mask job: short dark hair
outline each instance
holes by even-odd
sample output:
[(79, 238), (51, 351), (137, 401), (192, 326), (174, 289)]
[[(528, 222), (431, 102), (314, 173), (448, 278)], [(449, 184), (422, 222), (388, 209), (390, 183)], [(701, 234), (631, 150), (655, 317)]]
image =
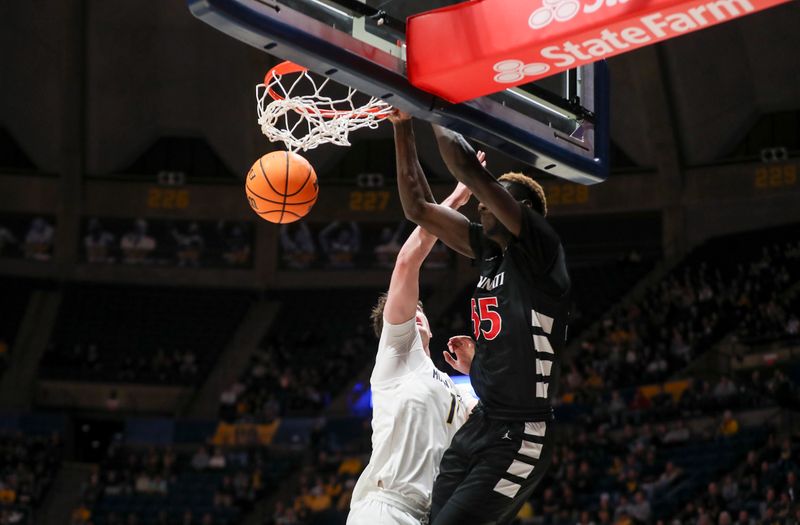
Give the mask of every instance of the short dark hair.
[[(377, 338), (380, 338), (383, 328), (383, 314), (388, 297), (388, 293), (382, 293), (378, 298), (376, 303), (371, 310), (370, 319), (375, 334)], [(418, 301), (418, 306), (422, 311), (423, 305), (422, 301)]]
[(508, 182), (517, 184), (523, 187), (528, 193), (534, 210), (544, 217), (547, 217), (547, 206), (545, 193), (541, 185), (529, 176), (518, 172), (509, 172), (499, 177), (498, 181), (503, 182)]

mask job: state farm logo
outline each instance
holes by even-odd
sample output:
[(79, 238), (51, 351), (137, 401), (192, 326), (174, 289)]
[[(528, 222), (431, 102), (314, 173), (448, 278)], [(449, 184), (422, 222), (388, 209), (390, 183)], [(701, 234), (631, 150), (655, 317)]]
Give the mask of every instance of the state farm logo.
[(549, 64), (541, 63), (530, 63), (526, 64), (519, 60), (509, 59), (497, 63), (492, 67), (496, 73), (494, 77), (494, 81), (500, 83), (515, 83), (521, 81), (527, 76), (537, 76), (546, 73), (550, 68)]
[[(532, 13), (528, 21), (529, 26), (533, 29), (540, 29), (545, 27), (554, 21), (561, 22), (565, 22), (570, 20), (576, 16), (581, 10), (581, 2), (578, 0), (543, 0), (543, 6)], [(611, 7), (626, 3), (630, 0), (594, 0), (593, 3), (585, 5), (582, 10), (585, 14), (590, 14), (595, 12), (604, 6)]]
[(568, 21), (579, 13), (581, 5), (578, 0), (543, 0), (543, 6), (532, 13), (528, 20), (529, 26), (533, 29), (539, 29), (548, 25), (554, 20), (561, 22)]
[[(576, 17), (579, 13), (590, 14), (602, 8), (629, 4), (625, 20), (617, 20), (610, 26), (593, 28), (576, 36), (568, 35), (542, 43), (543, 47), (526, 55), (503, 59), (493, 64), (491, 73), (494, 81), (499, 84), (517, 84), (612, 56), (738, 18), (787, 0), (695, 0), (681, 4), (679, 9), (649, 9), (638, 8), (627, 0), (565, 0), (542, 0), (542, 7), (533, 12), (528, 22), (534, 29), (546, 26), (554, 21), (563, 23)], [(583, 20), (578, 20), (571, 25), (582, 26)], [(570, 23), (563, 28), (570, 29)]]

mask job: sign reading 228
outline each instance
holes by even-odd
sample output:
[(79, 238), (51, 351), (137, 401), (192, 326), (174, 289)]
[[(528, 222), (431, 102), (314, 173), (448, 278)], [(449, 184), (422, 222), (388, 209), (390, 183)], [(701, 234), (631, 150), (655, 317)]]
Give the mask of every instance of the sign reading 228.
[[(471, 312), (474, 336), (476, 342), (482, 335), (486, 341), (496, 339), (502, 328), (502, 319), (500, 315), (496, 310), (498, 306), (498, 297), (483, 297), (478, 299), (472, 298), (471, 303)], [(488, 329), (484, 329), (484, 325), (488, 322)]]

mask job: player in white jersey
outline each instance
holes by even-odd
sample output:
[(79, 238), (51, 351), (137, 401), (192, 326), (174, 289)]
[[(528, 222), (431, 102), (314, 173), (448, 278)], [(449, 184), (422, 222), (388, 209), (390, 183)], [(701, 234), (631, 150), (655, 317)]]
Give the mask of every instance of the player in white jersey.
[[(347, 525), (418, 525), (427, 521), (431, 503), (432, 489), (441, 458), (456, 431), (463, 425), (476, 401), (466, 390), (455, 385), (447, 374), (436, 369), (430, 357), (429, 344), (431, 336), (430, 326), (419, 302), (419, 270), (437, 239), (417, 226), (406, 241), (397, 256), (388, 293), (381, 297), (373, 312), (373, 322), (380, 339), (375, 365), (370, 379), (373, 399), (372, 438), (372, 456), (354, 489)], [(447, 346), (454, 355), (444, 351), (446, 361), (460, 372), (468, 374), (475, 347), (454, 341)], [(460, 183), (454, 191), (442, 204), (457, 209), (469, 200), (470, 192)]]

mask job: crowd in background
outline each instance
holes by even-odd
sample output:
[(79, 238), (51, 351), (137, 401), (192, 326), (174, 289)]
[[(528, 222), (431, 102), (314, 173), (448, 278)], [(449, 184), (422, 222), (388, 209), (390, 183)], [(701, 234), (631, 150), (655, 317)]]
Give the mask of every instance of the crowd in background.
[(138, 218), (134, 219), (102, 218), (93, 217), (83, 221), (83, 254), (85, 262), (95, 264), (163, 265), (194, 268), (205, 267), (250, 267), (254, 246), (253, 225), (247, 222), (205, 221), (174, 221)]
[[(300, 221), (280, 226), (280, 264), (283, 269), (294, 270), (302, 270), (313, 268), (337, 270), (368, 269), (392, 269), (397, 255), (405, 239), (414, 228), (407, 220), (399, 223), (383, 223), (347, 221), (333, 221), (327, 224), (310, 223)], [(424, 269), (444, 269), (452, 266), (453, 255), (441, 242), (437, 242), (424, 263)]]
[[(772, 436), (763, 450), (755, 443), (752, 431), (741, 426), (738, 411), (775, 406), (797, 406), (796, 369), (764, 369), (689, 381), (677, 391), (661, 383), (727, 334), (743, 342), (790, 341), (798, 335), (798, 296), (784, 293), (796, 283), (800, 268), (800, 242), (764, 245), (754, 258), (728, 253), (721, 264), (718, 245), (695, 254), (648, 289), (642, 298), (616, 311), (599, 323), (598, 332), (584, 339), (577, 358), (565, 364), (561, 390), (569, 401), (556, 408), (580, 429), (561, 439), (545, 481), (517, 518), (519, 522), (546, 525), (579, 523), (650, 524), (667, 509), (686, 525), (775, 522), (794, 518), (797, 469), (795, 444)], [(234, 522), (241, 511), (249, 509), (264, 491), (264, 460), (255, 452), (207, 446), (180, 452), (167, 448), (144, 450), (115, 446), (83, 490), (84, 504), (75, 510), (72, 523), (111, 525), (202, 525)], [(324, 319), (338, 327), (332, 331), (301, 297), (293, 307), (303, 307), (303, 315), (287, 312), (298, 323), (312, 317), (321, 326), (313, 333), (279, 321), (233, 385), (223, 391), (220, 400), (220, 419), (238, 423), (270, 423), (281, 417), (319, 415), (373, 356), (374, 340), (365, 325), (351, 320), (367, 311), (358, 306), (347, 320)], [(354, 484), (369, 457), (369, 421), (364, 419), (360, 442), (331, 446), (323, 431), (315, 432), (311, 458), (289, 496), (281, 496), (267, 521), (274, 524), (340, 523), (346, 515)], [(194, 349), (153, 347), (151, 352), (107, 352), (111, 347), (98, 342), (62, 344), (48, 352), (48, 366), (80, 369), (115, 381), (198, 382), (208, 370)], [(704, 478), (679, 457), (686, 446), (730, 449), (733, 443), (750, 445), (746, 467), (703, 483), (703, 495), (676, 509), (670, 509), (667, 498)], [(52, 479), (31, 477), (35, 466), (5, 468), (0, 487), (0, 525), (11, 522), (5, 516), (38, 499)], [(134, 508), (110, 510), (102, 505), (121, 497), (171, 500), (176, 497), (185, 510), (146, 516)], [(184, 496), (186, 475), (214, 474), (205, 506), (192, 505)], [(444, 331), (463, 332), (464, 312), (458, 309), (443, 316), (437, 325)], [(636, 387), (647, 383), (657, 385), (655, 394)], [(699, 433), (695, 421), (714, 420)], [(589, 409), (569, 412), (570, 405)], [(331, 311), (320, 299), (320, 311)]]
[[(561, 391), (593, 396), (596, 391), (661, 381), (682, 368), (741, 323), (749, 313), (763, 309), (800, 277), (800, 252), (793, 243), (765, 245), (755, 259), (749, 254), (719, 252), (726, 246), (713, 245), (694, 257), (648, 289), (644, 297), (617, 310), (601, 322), (596, 335), (588, 337), (581, 343), (579, 358), (574, 360), (572, 372), (562, 382)], [(714, 260), (724, 256), (724, 263)]]
[(746, 314), (738, 335), (739, 341), (749, 345), (769, 343), (777, 341), (796, 342), (800, 339), (800, 293), (796, 292), (792, 297), (781, 296), (777, 293), (766, 302), (761, 304)]
[[(235, 382), (222, 391), (220, 401), (220, 417), (226, 421), (268, 422), (278, 416), (316, 415), (340, 393), (351, 385), (367, 364), (373, 362), (376, 342), (372, 331), (367, 328), (369, 313), (382, 290), (359, 290), (339, 289), (321, 295), (312, 291), (305, 293), (296, 292), (275, 297), (281, 306), (260, 346)], [(308, 329), (310, 323), (314, 325), (314, 330)]]
[[(332, 399), (352, 378), (353, 373), (372, 341), (367, 342), (366, 329), (360, 325), (353, 333), (341, 340), (332, 341), (307, 334), (287, 340), (283, 338), (272, 339), (261, 349), (254, 353), (239, 380), (222, 392), (220, 400), (220, 417), (226, 421), (270, 422), (279, 416), (315, 414), (330, 403)], [(315, 366), (308, 366), (309, 360), (314, 360)]]
[(39, 371), (42, 377), (87, 381), (152, 383), (165, 385), (191, 385), (202, 381), (234, 334), (251, 305), (251, 296), (245, 292), (222, 290), (199, 290), (80, 285), (64, 291), (55, 325)]
[(51, 344), (46, 351), (48, 356), (48, 368), (59, 370), (83, 369), (87, 373), (109, 380), (122, 382), (193, 383), (199, 378), (198, 358), (195, 352), (188, 348), (184, 351), (177, 349), (168, 351), (161, 347), (154, 348), (152, 352), (135, 354), (115, 355), (113, 347), (105, 346), (93, 342), (85, 344), (61, 345)]
[(798, 455), (800, 435), (792, 435), (779, 438), (772, 434), (765, 446), (748, 452), (746, 460), (721, 478), (707, 484), (702, 494), (687, 503), (677, 516), (677, 522), (683, 525), (722, 525), (787, 524), (800, 522), (800, 502), (798, 502), (800, 466)]
[(56, 230), (53, 217), (34, 216), (17, 214), (4, 214), (0, 219), (0, 258), (24, 258), (30, 260), (47, 262), (52, 258)]
[(371, 451), (371, 430), (369, 418), (359, 421), (360, 428), (356, 429), (356, 438), (341, 439), (326, 431), (323, 421), (312, 432), (309, 459), (303, 468), (295, 489), (277, 499), (272, 513), (265, 516), (264, 525), (307, 525), (313, 523), (319, 525), (335, 525), (343, 522), (349, 511), (353, 490), (359, 475), (366, 465)]
[(47, 490), (50, 488), (60, 469), (63, 451), (62, 439), (56, 434), (49, 437), (36, 437), (4, 433), (0, 436), (0, 525), (9, 525), (17, 523), (27, 523), (36, 508), (40, 506)]
[[(646, 414), (640, 419), (656, 421), (641, 423), (627, 421), (607, 422), (563, 427), (548, 472), (531, 499), (521, 510), (516, 522), (522, 524), (555, 525), (583, 523), (628, 525), (656, 523), (656, 516), (673, 515), (684, 510), (677, 504), (704, 489), (703, 479), (712, 479), (707, 470), (718, 471), (737, 464), (758, 450), (763, 430), (743, 427), (736, 412), (725, 410), (711, 416), (679, 417), (669, 420)], [(297, 486), (278, 498), (271, 515), (266, 517), (264, 525), (344, 524), (354, 485), (369, 458), (369, 419), (364, 419), (360, 437), (345, 443), (321, 430), (314, 441), (311, 457), (298, 479)], [(771, 437), (767, 447), (775, 440)]]
[(72, 525), (88, 525), (102, 522), (106, 525), (221, 525), (237, 523), (242, 513), (252, 508), (257, 498), (263, 495), (265, 485), (264, 476), (269, 467), (267, 450), (261, 447), (228, 448), (202, 445), (190, 450), (177, 451), (170, 447), (133, 448), (112, 444), (105, 459), (94, 471), (83, 490), (82, 504), (73, 511)]
[[(546, 479), (518, 517), (518, 522), (542, 525), (582, 523), (647, 524), (656, 522), (655, 517), (681, 512), (681, 519), (693, 525), (687, 509), (672, 507), (670, 498), (678, 493), (685, 501), (693, 493), (725, 485), (726, 494), (730, 494), (730, 479), (703, 482), (710, 474), (682, 460), (682, 455), (700, 448), (707, 456), (698, 461), (725, 464), (758, 454), (758, 430), (743, 428), (737, 414), (742, 410), (774, 407), (784, 397), (794, 399), (795, 389), (784, 371), (777, 369), (690, 380), (679, 391), (669, 390), (661, 382), (693, 361), (699, 354), (744, 323), (743, 332), (762, 331), (765, 321), (771, 323), (773, 336), (796, 333), (796, 314), (784, 294), (800, 274), (800, 244), (764, 244), (754, 257), (751, 252), (729, 251), (723, 242), (701, 250), (644, 292), (644, 297), (601, 321), (597, 335), (584, 340), (577, 359), (566, 367), (561, 386), (576, 404), (592, 407), (588, 413), (577, 412), (575, 422), (587, 429), (561, 441)], [(368, 451), (360, 456), (338, 457), (309, 466), (294, 496), (280, 500), (270, 521), (277, 524), (343, 523), (350, 490), (357, 476), (350, 473), (348, 466), (363, 464), (368, 458)], [(771, 492), (763, 480), (755, 483), (748, 499), (754, 524), (772, 516), (752, 509), (770, 507), (769, 501), (793, 498), (793, 474), (784, 482), (775, 482)], [(464, 322), (460, 310), (439, 320), (439, 330), (458, 330)], [(648, 383), (661, 385), (655, 394), (634, 386)], [(715, 511), (713, 524), (725, 525), (725, 511)], [(694, 421), (713, 421), (699, 433)]]
[(742, 383), (762, 396), (772, 400), (781, 407), (793, 410), (800, 410), (800, 382), (798, 378), (800, 374), (800, 366), (796, 363), (784, 367), (778, 366), (762, 370), (758, 369), (748, 372), (743, 372)]
[(590, 411), (579, 415), (577, 419), (587, 425), (593, 426), (607, 424), (614, 426), (631, 423), (655, 423), (662, 421), (719, 414), (726, 410), (734, 410), (749, 409), (774, 405), (776, 400), (766, 392), (760, 392), (755, 386), (746, 382), (734, 382), (729, 376), (723, 376), (715, 381), (696, 379), (687, 381), (687, 386), (677, 395), (665, 390), (664, 384), (657, 385), (657, 394), (645, 395), (642, 389), (626, 390), (625, 395), (619, 390), (612, 391), (590, 407)]

